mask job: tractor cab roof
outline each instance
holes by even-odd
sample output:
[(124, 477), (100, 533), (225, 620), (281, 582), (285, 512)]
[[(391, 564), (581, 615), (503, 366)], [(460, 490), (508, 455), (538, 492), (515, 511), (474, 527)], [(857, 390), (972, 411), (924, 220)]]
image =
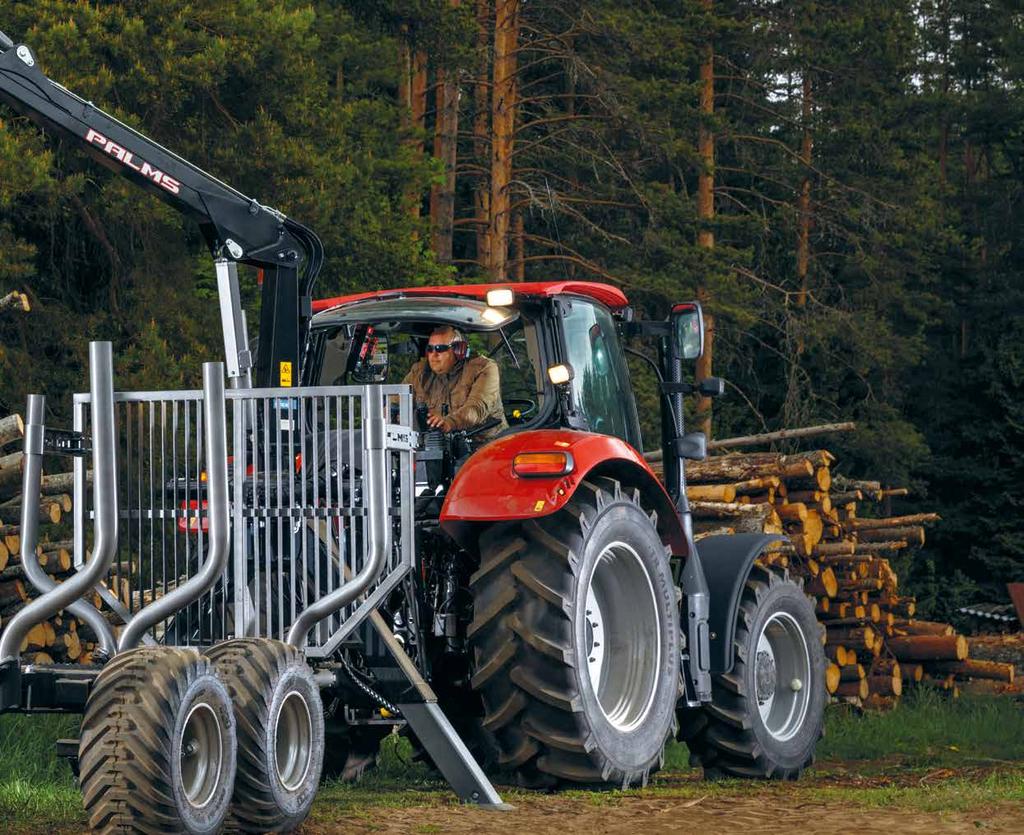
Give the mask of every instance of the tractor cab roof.
[(486, 303), (488, 292), (496, 290), (511, 290), (518, 297), (547, 298), (569, 295), (588, 297), (605, 305), (614, 311), (622, 309), (628, 305), (628, 300), (620, 289), (606, 284), (582, 281), (555, 281), (551, 282), (531, 282), (495, 284), (480, 284), (406, 288), (373, 291), (313, 301), (313, 313), (320, 313), (357, 302), (372, 300), (380, 301), (413, 297), (426, 297), (443, 298), (460, 297)]

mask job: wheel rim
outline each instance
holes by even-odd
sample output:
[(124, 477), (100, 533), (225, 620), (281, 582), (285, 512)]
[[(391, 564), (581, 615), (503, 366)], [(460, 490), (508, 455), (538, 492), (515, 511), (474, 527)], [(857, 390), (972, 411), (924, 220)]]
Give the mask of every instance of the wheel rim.
[(292, 690), (283, 702), (278, 717), (275, 748), (278, 779), (287, 791), (293, 791), (303, 784), (311, 763), (312, 755), (312, 721), (308, 705), (303, 695)]
[(754, 669), (756, 694), (760, 716), (765, 729), (776, 741), (785, 741), (793, 737), (803, 725), (810, 701), (809, 687), (811, 678), (810, 655), (804, 634), (795, 618), (786, 612), (777, 612), (768, 619), (758, 637)]
[(605, 548), (596, 562), (587, 590), (586, 599), (585, 649), (590, 682), (606, 719), (620, 731), (629, 731), (640, 725), (647, 717), (653, 704), (661, 665), (660, 615), (649, 573), (635, 550), (623, 542), (614, 542)]
[(194, 808), (201, 808), (211, 801), (220, 782), (224, 756), (221, 723), (216, 713), (211, 706), (205, 703), (200, 703), (193, 706), (187, 717), (183, 728), (181, 748), (181, 778), (186, 799)]

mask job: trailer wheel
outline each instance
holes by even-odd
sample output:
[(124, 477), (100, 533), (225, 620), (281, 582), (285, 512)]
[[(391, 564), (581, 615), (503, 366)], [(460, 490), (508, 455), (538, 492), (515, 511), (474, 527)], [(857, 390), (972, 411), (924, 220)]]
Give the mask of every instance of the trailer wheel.
[(500, 751), (499, 765), (512, 770), (525, 785), (552, 785), (559, 782), (624, 786), (643, 783), (662, 764), (665, 741), (674, 732), (674, 712), (679, 690), (679, 633), (676, 591), (665, 550), (652, 519), (640, 507), (638, 494), (625, 495), (616, 481), (603, 478), (583, 482), (564, 511), (524, 523), (499, 523), (481, 537), (481, 562), (470, 583), (474, 598), (474, 619), (468, 630), (475, 662), (471, 683), (484, 702), (483, 729), (492, 735)]
[(229, 811), (236, 766), (235, 722), (227, 689), (208, 660), (191, 650), (162, 647), (144, 647), (116, 656), (98, 675), (84, 712), (79, 743), (80, 783), (91, 829), (105, 833), (154, 832), (179, 833), (209, 833), (219, 831)]
[(233, 823), (243, 832), (292, 831), (306, 818), (316, 795), (324, 757), (324, 721), (319, 689), (301, 651), (280, 641), (256, 638), (243, 638), (220, 643), (206, 652), (231, 693), (238, 730), (238, 769), (231, 812)]
[(813, 762), (815, 745), (823, 733), (824, 706), (826, 702), (825, 665), (818, 623), (812, 606), (799, 585), (784, 572), (754, 566), (741, 598), (734, 642), (735, 661), (731, 673), (712, 676), (712, 702), (702, 708), (680, 710), (680, 739), (690, 747), (692, 764), (702, 766), (708, 779), (728, 776), (767, 779), (795, 779)]

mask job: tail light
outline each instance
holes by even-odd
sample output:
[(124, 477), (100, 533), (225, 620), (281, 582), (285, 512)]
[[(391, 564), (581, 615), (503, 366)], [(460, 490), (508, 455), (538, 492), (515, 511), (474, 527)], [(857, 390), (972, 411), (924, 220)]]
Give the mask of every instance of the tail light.
[(198, 500), (181, 501), (180, 509), (183, 515), (177, 521), (178, 530), (182, 533), (198, 532), (201, 529), (204, 533), (208, 531), (208, 516), (199, 517), (200, 508), (205, 511), (208, 506), (207, 500), (202, 500), (201, 505)]
[(517, 476), (526, 478), (547, 477), (556, 477), (570, 474), (574, 468), (574, 461), (570, 452), (529, 452), (516, 455), (512, 464), (513, 473)]

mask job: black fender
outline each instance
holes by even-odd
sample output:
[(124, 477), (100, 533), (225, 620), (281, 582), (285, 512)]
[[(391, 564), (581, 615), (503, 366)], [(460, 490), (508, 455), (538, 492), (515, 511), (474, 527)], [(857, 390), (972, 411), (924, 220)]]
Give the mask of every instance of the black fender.
[(709, 593), (710, 672), (715, 673), (727, 673), (732, 670), (734, 659), (733, 644), (737, 616), (743, 588), (755, 559), (772, 544), (786, 539), (781, 535), (751, 534), (709, 536), (701, 540), (697, 545)]

